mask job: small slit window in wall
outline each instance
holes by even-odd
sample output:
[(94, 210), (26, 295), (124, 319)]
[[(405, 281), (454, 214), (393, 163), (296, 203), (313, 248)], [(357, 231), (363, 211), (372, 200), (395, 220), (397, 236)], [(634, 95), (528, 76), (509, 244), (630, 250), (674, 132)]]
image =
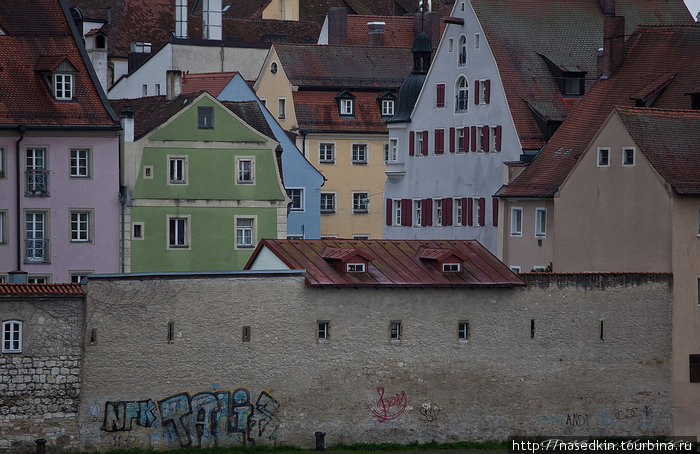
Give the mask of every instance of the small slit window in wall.
[(622, 152), (622, 165), (625, 166), (634, 166), (635, 164), (635, 148), (633, 147), (623, 147)]
[(445, 106), (445, 85), (444, 83), (440, 83), (436, 85), (436, 107), (440, 108), (444, 108)]
[(461, 321), (459, 322), (458, 323), (458, 338), (460, 342), (465, 342), (468, 340), (469, 336), (469, 323), (466, 321)]
[(242, 342), (250, 342), (251, 336), (251, 327), (249, 326), (243, 326), (242, 329)]
[(598, 148), (597, 151), (597, 166), (600, 167), (609, 167), (610, 165), (610, 149), (608, 148)]
[(547, 220), (546, 215), (546, 208), (540, 208), (536, 208), (535, 213), (535, 236), (538, 238), (542, 238), (546, 237), (546, 224)]
[(317, 340), (320, 342), (326, 342), (330, 339), (329, 325), (329, 321), (317, 321)]
[(358, 273), (362, 273), (366, 271), (366, 267), (365, 263), (347, 263), (346, 266), (346, 270), (347, 272)]
[(689, 354), (690, 378), (690, 382), (695, 383), (700, 382), (700, 354)]
[(402, 329), (401, 322), (399, 321), (391, 321), (390, 324), (390, 340), (394, 342), (397, 342), (401, 340), (402, 333)]

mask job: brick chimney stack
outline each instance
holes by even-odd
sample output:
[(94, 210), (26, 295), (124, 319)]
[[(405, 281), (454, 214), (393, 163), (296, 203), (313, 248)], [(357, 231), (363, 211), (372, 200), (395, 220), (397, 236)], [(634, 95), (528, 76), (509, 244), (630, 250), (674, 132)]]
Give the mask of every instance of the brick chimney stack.
[(347, 36), (348, 32), (347, 19), (347, 9), (343, 7), (334, 7), (329, 9), (328, 16), (328, 45), (342, 45), (347, 44)]
[(385, 46), (385, 32), (386, 22), (367, 22), (368, 30), (368, 44), (371, 46)]
[(601, 77), (605, 78), (609, 77), (622, 61), (624, 52), (625, 36), (625, 20), (624, 16), (604, 16), (604, 22), (603, 51), (602, 60)]

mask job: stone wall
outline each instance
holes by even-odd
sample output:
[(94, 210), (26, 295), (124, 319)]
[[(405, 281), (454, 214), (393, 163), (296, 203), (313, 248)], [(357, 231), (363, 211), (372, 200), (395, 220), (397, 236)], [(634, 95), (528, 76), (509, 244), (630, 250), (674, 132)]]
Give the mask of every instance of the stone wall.
[(22, 352), (17, 354), (0, 354), (0, 451), (16, 452), (35, 452), (37, 439), (45, 439), (51, 452), (76, 449), (78, 445), (78, 429), (77, 425), (80, 388), (80, 367), (82, 356), (83, 298), (74, 298), (1, 297), (0, 302), (0, 321), (17, 320), (22, 321)]
[[(96, 333), (95, 343), (86, 338), (80, 416), (82, 448), (87, 449), (141, 445), (158, 449), (186, 446), (285, 444), (313, 447), (315, 431), (327, 432), (326, 443), (438, 441), (504, 439), (511, 435), (654, 435), (671, 434), (671, 275), (645, 274), (525, 275), (529, 288), (501, 289), (308, 288), (301, 273), (270, 274), (243, 272), (213, 276), (127, 277), (94, 277), (88, 282), (87, 333)], [(390, 340), (390, 322), (401, 321), (401, 340)], [(318, 321), (328, 321), (330, 338), (318, 340)], [(468, 339), (458, 339), (459, 322), (469, 324)]]

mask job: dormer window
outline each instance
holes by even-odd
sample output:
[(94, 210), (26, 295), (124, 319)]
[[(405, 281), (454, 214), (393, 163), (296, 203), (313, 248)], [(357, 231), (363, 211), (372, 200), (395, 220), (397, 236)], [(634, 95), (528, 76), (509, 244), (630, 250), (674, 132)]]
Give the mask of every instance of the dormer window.
[(563, 96), (582, 96), (585, 90), (584, 79), (585, 73), (579, 72), (563, 72), (562, 75), (563, 80), (562, 91)]
[(53, 75), (54, 97), (57, 100), (71, 100), (73, 96), (73, 74), (61, 74), (57, 73)]
[(321, 257), (328, 262), (336, 264), (339, 268), (339, 270), (343, 270), (348, 273), (363, 273), (367, 272), (368, 266), (368, 262), (374, 259), (371, 255), (361, 249), (353, 248), (340, 248), (326, 247), (321, 253)]
[(76, 69), (65, 56), (41, 56), (37, 63), (36, 69), (41, 75), (54, 100), (65, 101), (70, 101), (75, 99), (75, 90), (74, 88)]
[(345, 117), (354, 116), (354, 102), (355, 96), (348, 91), (344, 90), (334, 97), (338, 100), (339, 114), (341, 117)]
[(391, 117), (395, 114), (396, 96), (389, 91), (386, 91), (377, 97), (379, 104), (381, 115), (383, 117)]
[(366, 271), (366, 268), (365, 263), (347, 263), (346, 266), (346, 271), (349, 272), (357, 273), (361, 273)]
[(340, 114), (343, 115), (352, 115), (354, 114), (353, 105), (353, 100), (351, 99), (341, 99), (340, 102)]
[(418, 255), (420, 259), (430, 264), (439, 271), (446, 273), (458, 273), (462, 271), (462, 264), (467, 261), (467, 258), (460, 252), (454, 249), (447, 249), (422, 247), (418, 252)]
[(460, 272), (461, 270), (461, 263), (443, 263), (442, 266), (442, 271), (445, 272)]

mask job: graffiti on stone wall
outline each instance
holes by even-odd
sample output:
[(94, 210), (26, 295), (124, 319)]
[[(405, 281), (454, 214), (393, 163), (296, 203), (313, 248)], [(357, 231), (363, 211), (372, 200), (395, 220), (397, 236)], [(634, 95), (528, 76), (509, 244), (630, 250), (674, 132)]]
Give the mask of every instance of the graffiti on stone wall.
[(110, 432), (130, 431), (136, 426), (147, 428), (160, 427), (164, 438), (177, 443), (182, 447), (198, 447), (215, 446), (224, 438), (238, 441), (244, 446), (254, 445), (255, 439), (267, 434), (270, 440), (275, 440), (277, 431), (276, 414), (280, 404), (267, 392), (261, 392), (253, 405), (248, 389), (239, 388), (234, 391), (224, 391), (202, 392), (192, 395), (185, 392), (166, 397), (155, 402), (151, 400), (133, 401), (108, 401), (105, 405), (103, 431)]
[(578, 427), (585, 427), (589, 425), (589, 421), (590, 415), (586, 414), (575, 413), (567, 414), (566, 423), (567, 426)]
[(385, 398), (385, 392), (382, 386), (377, 387), (378, 398), (373, 407), (372, 403), (367, 403), (370, 410), (380, 423), (395, 419), (401, 415), (406, 410), (407, 404), (407, 397), (405, 392), (403, 391), (399, 394)]
[(422, 404), (419, 411), (421, 416), (420, 420), (424, 422), (433, 422), (437, 421), (439, 412), (440, 412), (440, 408), (436, 405), (427, 402)]
[(639, 407), (623, 408), (612, 410), (602, 410), (593, 414), (579, 413), (574, 412), (566, 414), (565, 418), (550, 418), (542, 424), (561, 422), (566, 426), (575, 428), (596, 427), (605, 427), (621, 423), (626, 420), (635, 420), (639, 427), (644, 427), (650, 424), (654, 412), (652, 407), (648, 405), (644, 405)]

